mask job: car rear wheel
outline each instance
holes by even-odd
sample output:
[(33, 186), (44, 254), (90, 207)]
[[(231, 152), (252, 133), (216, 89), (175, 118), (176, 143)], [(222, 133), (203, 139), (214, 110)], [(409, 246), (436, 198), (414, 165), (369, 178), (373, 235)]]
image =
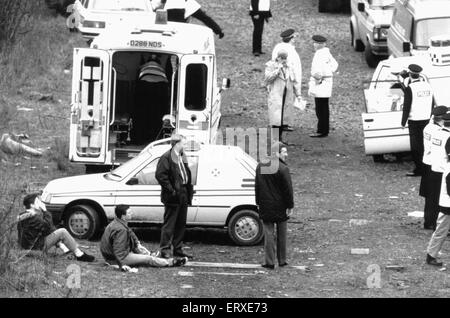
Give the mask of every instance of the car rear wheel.
[(373, 161), (376, 163), (382, 163), (386, 162), (386, 161), (383, 154), (376, 154), (378, 155), (373, 155)]
[(255, 245), (261, 242), (263, 235), (263, 228), (262, 223), (258, 215), (255, 211), (245, 209), (239, 211), (232, 216), (229, 221), (228, 226), (228, 232), (230, 237), (236, 245), (247, 246)]
[(76, 205), (69, 208), (65, 216), (64, 223), (65, 227), (72, 236), (77, 239), (90, 239), (95, 236), (98, 231), (100, 227), (100, 219), (98, 214), (96, 210), (90, 206), (86, 205)]

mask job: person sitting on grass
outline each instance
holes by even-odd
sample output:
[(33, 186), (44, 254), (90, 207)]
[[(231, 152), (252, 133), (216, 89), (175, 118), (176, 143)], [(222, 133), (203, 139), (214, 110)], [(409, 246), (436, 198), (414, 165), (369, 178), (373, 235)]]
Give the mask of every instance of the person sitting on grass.
[(187, 257), (161, 258), (156, 254), (152, 254), (142, 245), (133, 231), (128, 226), (127, 222), (131, 217), (130, 207), (127, 205), (117, 205), (115, 209), (116, 218), (107, 226), (101, 239), (100, 248), (102, 255), (106, 262), (118, 265), (121, 270), (125, 271), (129, 271), (132, 266), (168, 267), (175, 266), (182, 266), (187, 262)]
[(19, 244), (23, 249), (34, 250), (42, 250), (46, 252), (52, 247), (59, 247), (65, 253), (71, 252), (75, 254), (77, 260), (85, 262), (93, 262), (96, 258), (80, 250), (78, 245), (74, 238), (69, 233), (65, 228), (56, 229), (53, 223), (52, 217), (41, 200), (38, 194), (30, 194), (25, 196), (23, 201), (26, 211), (22, 213), (18, 216), (18, 238)]

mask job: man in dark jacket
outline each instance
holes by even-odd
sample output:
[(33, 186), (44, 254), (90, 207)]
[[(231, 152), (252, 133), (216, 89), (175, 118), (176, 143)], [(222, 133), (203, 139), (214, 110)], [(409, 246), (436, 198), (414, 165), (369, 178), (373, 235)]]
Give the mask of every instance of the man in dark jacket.
[(250, 7), (250, 11), (249, 13), (251, 17), (254, 26), (253, 37), (253, 44), (252, 42), (253, 54), (256, 56), (258, 56), (265, 53), (262, 50), (262, 39), (264, 26), (264, 22), (268, 22), (268, 21), (272, 16), (270, 9), (270, 0), (251, 0)]
[[(264, 240), (265, 258), (265, 263), (261, 266), (274, 270), (275, 254), (276, 249), (279, 267), (287, 266), (286, 257), (287, 221), (292, 213), (294, 205), (292, 183), (289, 169), (285, 162), (288, 155), (286, 146), (280, 142), (275, 142), (272, 147), (272, 155), (268, 163), (259, 163), (256, 169), (255, 184), (255, 198), (261, 220), (263, 221), (265, 241)], [(277, 237), (275, 246), (275, 224), (277, 229)]]
[(108, 262), (115, 262), (122, 270), (127, 271), (130, 266), (144, 266), (159, 267), (180, 266), (186, 263), (186, 258), (167, 259), (161, 258), (156, 254), (152, 254), (142, 245), (133, 231), (128, 226), (127, 222), (131, 217), (130, 207), (126, 205), (117, 205), (115, 209), (116, 218), (107, 226), (101, 239), (100, 248), (103, 258)]
[(165, 258), (169, 257), (169, 252), (172, 245), (173, 247), (173, 256), (193, 258), (182, 250), (182, 246), (186, 223), (188, 206), (192, 204), (193, 190), (191, 179), (191, 172), (188, 165), (187, 160), (183, 153), (186, 141), (184, 137), (175, 133), (171, 138), (171, 142), (172, 148), (163, 155), (161, 157), (158, 163), (155, 176), (161, 186), (161, 202), (165, 205), (164, 222), (161, 231), (161, 240), (160, 242), (161, 256)]
[(18, 223), (17, 227), (18, 231), (18, 240), (21, 247), (25, 249), (42, 250), (46, 252), (52, 247), (56, 246), (62, 249), (64, 253), (70, 252), (74, 253), (78, 261), (93, 262), (96, 258), (81, 251), (73, 237), (72, 237), (65, 228), (56, 229), (53, 223), (51, 214), (46, 210), (45, 206), (40, 199), (38, 194), (30, 194), (24, 197), (23, 203), (26, 209), (27, 210), (18, 216)]

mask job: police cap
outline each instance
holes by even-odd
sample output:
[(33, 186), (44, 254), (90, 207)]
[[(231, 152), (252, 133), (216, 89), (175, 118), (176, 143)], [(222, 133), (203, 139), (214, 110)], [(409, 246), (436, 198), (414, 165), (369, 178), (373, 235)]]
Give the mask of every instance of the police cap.
[(447, 113), (443, 115), (442, 118), (445, 122), (450, 122), (450, 113)]
[(294, 29), (288, 29), (284, 31), (283, 31), (280, 35), (283, 39), (290, 38), (294, 37), (295, 31)]
[(432, 115), (436, 117), (441, 117), (448, 112), (448, 108), (445, 106), (436, 106), (432, 111)]
[(423, 68), (420, 66), (416, 64), (410, 64), (408, 67), (409, 71), (412, 73), (417, 73), (417, 74), (421, 72), (422, 72)]
[(327, 40), (324, 36), (320, 35), (313, 35), (312, 38), (313, 41), (317, 43), (325, 43)]

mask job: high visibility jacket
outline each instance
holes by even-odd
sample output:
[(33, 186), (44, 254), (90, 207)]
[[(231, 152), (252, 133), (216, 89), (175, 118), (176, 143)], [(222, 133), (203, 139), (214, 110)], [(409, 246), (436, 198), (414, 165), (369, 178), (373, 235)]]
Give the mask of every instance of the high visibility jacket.
[(424, 129), (423, 133), (424, 141), (423, 139), (424, 147), (423, 163), (431, 166), (432, 162), (432, 155), (431, 151), (432, 145), (432, 140), (433, 136), (442, 128), (440, 126), (436, 124), (432, 121), (431, 120)]
[(444, 172), (441, 183), (441, 190), (440, 195), (439, 204), (441, 207), (450, 208), (450, 196), (448, 192), (447, 185), (447, 176), (449, 175), (450, 171), (450, 166), (447, 166)]
[(433, 99), (432, 89), (430, 84), (425, 81), (414, 81), (409, 86), (412, 92), (412, 101), (411, 108), (408, 119), (411, 120), (417, 121), (430, 119), (432, 109)]
[(448, 161), (448, 155), (446, 149), (446, 143), (450, 136), (450, 131), (446, 128), (442, 128), (434, 133), (431, 139), (431, 156), (430, 154), (431, 162), (431, 167), (433, 171), (443, 173), (447, 165)]
[[(270, 11), (270, 0), (258, 0), (254, 1), (251, 1), (250, 6), (250, 11), (259, 12), (265, 12)], [(256, 1), (257, 7), (255, 7), (251, 4), (254, 3), (255, 3)]]

